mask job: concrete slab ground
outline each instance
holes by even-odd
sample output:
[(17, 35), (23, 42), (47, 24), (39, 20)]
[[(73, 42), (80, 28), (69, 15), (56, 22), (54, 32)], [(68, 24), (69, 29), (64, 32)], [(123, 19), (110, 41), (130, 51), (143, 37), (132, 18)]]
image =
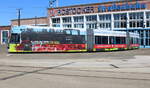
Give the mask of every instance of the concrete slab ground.
[[(139, 68), (149, 68), (150, 66), (150, 49), (144, 49), (132, 50), (124, 51), (106, 52), (102, 52), (84, 53), (33, 53), (23, 54), (25, 53), (17, 54), (19, 53), (13, 54), (7, 53), (7, 51), (6, 46), (1, 46), (0, 49), (1, 50), (0, 57), (0, 65), (18, 66), (22, 66), (39, 67), (51, 67), (60, 65), (68, 63), (73, 63), (60, 67), (62, 68), (73, 69), (71, 68), (78, 69), (97, 69), (95, 70), (102, 69), (108, 70), (117, 69), (121, 69), (134, 68), (132, 69)], [(135, 71), (136, 73), (136, 69), (131, 71)], [(149, 72), (148, 69), (147, 72)], [(146, 70), (141, 70), (144, 71)]]
[(133, 50), (125, 51), (105, 52), (82, 53), (39, 53), (17, 54), (11, 54), (7, 53), (6, 46), (0, 46), (0, 88), (149, 88), (150, 84), (150, 49), (145, 49)]

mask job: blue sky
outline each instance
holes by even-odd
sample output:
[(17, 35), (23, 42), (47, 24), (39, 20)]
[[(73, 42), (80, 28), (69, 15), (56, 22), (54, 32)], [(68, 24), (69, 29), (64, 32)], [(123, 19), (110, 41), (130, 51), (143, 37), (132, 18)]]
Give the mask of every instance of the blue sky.
[[(47, 9), (49, 2), (49, 0), (1, 0), (0, 3), (0, 26), (4, 25), (8, 25), (10, 24), (10, 20), (18, 18), (17, 17), (17, 8), (21, 8), (22, 9), (21, 14), (21, 18), (31, 18), (36, 16), (38, 17), (42, 17), (47, 15)], [(59, 0), (59, 6), (77, 5), (80, 4), (95, 3), (101, 2), (114, 1), (112, 0)]]

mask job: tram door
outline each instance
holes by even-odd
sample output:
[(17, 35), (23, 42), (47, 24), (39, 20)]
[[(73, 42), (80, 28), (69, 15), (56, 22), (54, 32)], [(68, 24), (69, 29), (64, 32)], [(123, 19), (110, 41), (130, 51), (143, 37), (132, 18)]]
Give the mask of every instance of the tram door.
[(126, 42), (128, 50), (130, 47), (131, 39), (130, 38), (130, 34), (128, 30), (126, 33), (127, 38), (126, 36)]

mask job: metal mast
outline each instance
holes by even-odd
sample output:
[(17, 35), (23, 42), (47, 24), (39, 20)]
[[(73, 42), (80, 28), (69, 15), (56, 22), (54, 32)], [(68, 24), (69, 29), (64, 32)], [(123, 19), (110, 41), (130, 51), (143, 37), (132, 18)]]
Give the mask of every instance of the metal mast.
[(58, 0), (50, 0), (49, 3), (49, 7), (51, 8), (58, 7)]
[(17, 9), (18, 13), (18, 26), (22, 25), (21, 24), (20, 20), (21, 18), (21, 10), (23, 9), (19, 8)]

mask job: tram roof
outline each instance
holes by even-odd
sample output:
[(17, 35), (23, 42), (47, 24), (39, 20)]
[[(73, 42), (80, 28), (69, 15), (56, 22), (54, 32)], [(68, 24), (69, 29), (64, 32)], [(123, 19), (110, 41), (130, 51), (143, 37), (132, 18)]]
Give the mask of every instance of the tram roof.
[[(24, 25), (26, 26), (16, 26), (12, 28), (12, 33), (20, 33), (24, 30), (33, 29), (33, 30), (39, 32), (37, 31), (48, 30), (46, 31), (52, 30), (56, 30), (57, 31), (62, 30), (66, 30), (68, 29), (56, 28), (47, 27), (39, 26), (28, 26)], [(125, 37), (126, 36), (126, 32), (119, 31), (115, 31), (105, 30), (94, 29), (94, 35), (98, 35), (96, 36), (100, 35), (105, 36), (120, 36)], [(83, 32), (81, 33), (85, 35), (86, 34), (86, 30), (84, 29), (71, 29), (74, 30), (80, 30), (78, 31)], [(140, 35), (136, 33), (130, 33), (131, 38), (132, 37), (136, 37), (134, 36), (138, 37)]]

